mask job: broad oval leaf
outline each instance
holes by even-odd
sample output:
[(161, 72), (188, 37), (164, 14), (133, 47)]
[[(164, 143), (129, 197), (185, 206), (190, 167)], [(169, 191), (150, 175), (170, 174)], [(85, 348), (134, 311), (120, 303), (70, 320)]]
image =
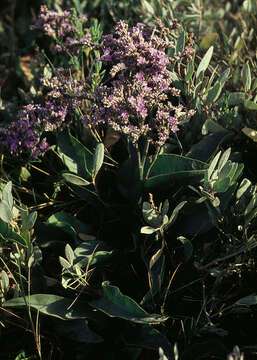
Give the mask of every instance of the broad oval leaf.
[(167, 186), (171, 185), (173, 181), (179, 181), (182, 183), (191, 183), (200, 181), (204, 176), (206, 170), (207, 164), (201, 161), (173, 154), (163, 154), (159, 155), (156, 161), (152, 167), (150, 172), (149, 177), (144, 184), (144, 188), (148, 191), (152, 189), (167, 185)]
[(68, 169), (72, 172), (86, 179), (91, 180), (92, 173), (93, 159), (93, 154), (81, 143), (67, 131), (65, 131), (58, 137), (58, 145), (57, 149), (60, 156), (62, 160)]
[(14, 298), (5, 302), (3, 305), (5, 307), (26, 307), (27, 305), (43, 314), (50, 316), (56, 317), (60, 319), (65, 320), (86, 319), (86, 318), (94, 320), (98, 319), (100, 317), (84, 302), (78, 301), (74, 302), (74, 300), (60, 296), (49, 294), (34, 294), (34, 295), (23, 297)]
[(168, 317), (155, 314), (149, 314), (138, 304), (131, 298), (121, 293), (118, 287), (110, 285), (106, 280), (102, 285), (103, 296), (101, 298), (90, 301), (89, 305), (103, 312), (107, 315), (111, 317), (116, 317), (134, 322), (134, 323), (149, 324), (158, 324), (167, 320)]

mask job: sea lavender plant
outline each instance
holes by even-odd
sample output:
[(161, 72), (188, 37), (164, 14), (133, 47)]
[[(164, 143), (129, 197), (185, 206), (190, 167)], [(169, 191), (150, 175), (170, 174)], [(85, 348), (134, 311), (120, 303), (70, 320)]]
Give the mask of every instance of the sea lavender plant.
[(53, 10), (49, 10), (46, 5), (42, 5), (41, 7), (39, 16), (36, 22), (31, 27), (31, 29), (35, 29), (42, 30), (46, 34), (54, 39), (56, 43), (53, 51), (60, 53), (67, 53), (72, 56), (79, 55), (80, 49), (91, 46), (91, 35), (89, 31), (85, 26), (87, 22), (87, 17), (81, 13), (78, 17), (75, 10), (71, 11), (66, 10), (62, 12), (58, 12)]
[[(175, 133), (178, 129), (178, 122), (194, 114), (194, 110), (188, 110), (176, 99), (181, 92), (172, 86), (171, 74), (168, 66), (174, 61), (166, 53), (169, 48), (174, 48), (174, 44), (167, 40), (168, 29), (158, 23), (156, 28), (146, 26), (145, 24), (139, 23), (135, 26), (130, 28), (123, 20), (116, 25), (114, 34), (109, 34), (102, 37), (102, 44), (98, 48), (101, 54), (98, 60), (110, 67), (109, 72), (110, 78), (107, 84), (98, 86), (93, 94), (91, 104), (84, 119), (84, 123), (95, 124), (105, 123), (116, 131), (128, 135), (134, 144), (142, 137), (151, 143), (159, 147), (163, 145), (168, 138), (171, 132)], [(191, 45), (179, 56), (187, 58), (193, 51)]]

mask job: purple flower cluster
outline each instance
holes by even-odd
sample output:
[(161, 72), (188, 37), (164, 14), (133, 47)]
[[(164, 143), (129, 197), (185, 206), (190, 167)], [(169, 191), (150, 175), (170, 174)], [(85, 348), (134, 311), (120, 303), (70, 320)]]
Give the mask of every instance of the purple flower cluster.
[(188, 112), (182, 110), (182, 105), (176, 107), (171, 104), (170, 98), (179, 95), (179, 91), (171, 86), (172, 82), (169, 67), (171, 61), (165, 51), (169, 48), (174, 48), (174, 44), (164, 39), (168, 30), (162, 27), (152, 28), (140, 23), (130, 28), (123, 20), (116, 25), (114, 34), (110, 34), (102, 37), (102, 44), (99, 48), (101, 55), (98, 60), (110, 66), (110, 79), (107, 85), (101, 85), (96, 88), (89, 108), (84, 120), (87, 123), (95, 124), (104, 123), (121, 133), (128, 134), (134, 143), (142, 136), (146, 136), (153, 144), (163, 145), (171, 132), (176, 132), (178, 129), (177, 125), (178, 121), (192, 115), (194, 111)]
[(87, 19), (85, 15), (76, 16), (71, 12), (67, 10), (60, 13), (49, 9), (44, 5), (42, 5), (40, 11), (38, 19), (35, 24), (31, 26), (31, 29), (36, 29), (41, 30), (56, 41), (55, 52), (64, 52), (68, 53), (72, 55), (78, 55), (80, 50), (83, 46), (90, 47), (92, 43), (91, 35), (88, 29), (85, 28), (85, 26)]
[(13, 154), (26, 154), (36, 158), (44, 153), (50, 148), (45, 138), (41, 139), (41, 136), (44, 131), (55, 131), (67, 125), (66, 117), (69, 112), (82, 108), (86, 92), (86, 86), (84, 82), (73, 79), (64, 69), (59, 69), (58, 73), (50, 79), (42, 78), (41, 82), (46, 92), (44, 106), (37, 104), (32, 104), (24, 106), (19, 112), (17, 121), (12, 123), (8, 128), (0, 128), (0, 144), (7, 148)]
[(19, 118), (16, 122), (12, 122), (8, 128), (0, 128), (0, 143), (4, 146), (8, 148), (11, 153), (20, 154), (29, 154), (29, 152), (34, 159), (40, 154), (45, 153), (49, 148), (45, 138), (41, 139), (42, 128), (44, 127), (45, 117), (47, 115), (47, 111), (42, 106), (37, 104), (35, 105), (30, 104), (23, 107), (19, 112)]

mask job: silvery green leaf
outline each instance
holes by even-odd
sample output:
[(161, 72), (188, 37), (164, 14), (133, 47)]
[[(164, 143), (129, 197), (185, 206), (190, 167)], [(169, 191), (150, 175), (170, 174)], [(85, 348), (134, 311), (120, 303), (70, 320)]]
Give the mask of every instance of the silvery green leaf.
[(7, 274), (3, 269), (1, 272), (1, 287), (4, 293), (6, 293), (9, 289), (9, 278)]
[(10, 209), (12, 209), (13, 205), (12, 187), (12, 183), (10, 180), (5, 186), (2, 192), (2, 200), (5, 200), (8, 204)]
[(37, 218), (37, 213), (38, 212), (34, 211), (32, 212), (26, 216), (24, 218), (22, 222), (22, 231), (29, 231), (33, 228)]
[(144, 202), (143, 205), (142, 211), (144, 220), (152, 227), (156, 228), (160, 228), (162, 224), (162, 216), (156, 212), (156, 211), (149, 202)]
[(91, 183), (81, 177), (77, 175), (70, 173), (62, 173), (62, 176), (66, 181), (75, 185), (82, 186), (87, 186)]
[(244, 86), (245, 91), (249, 91), (251, 87), (251, 72), (250, 67), (248, 61), (247, 62), (244, 66), (242, 70), (242, 78)]
[(152, 234), (157, 231), (158, 231), (158, 229), (150, 227), (151, 226), (145, 226), (141, 228), (140, 233), (145, 234)]
[(214, 86), (210, 89), (207, 95), (206, 102), (207, 105), (211, 105), (210, 104), (215, 102), (218, 98), (221, 92), (222, 88), (221, 83), (220, 85), (217, 81)]
[(185, 78), (185, 81), (189, 81), (191, 78), (194, 71), (194, 58), (188, 63), (187, 68), (187, 70)]
[(60, 256), (59, 257), (59, 261), (62, 267), (66, 269), (69, 269), (72, 265), (64, 258)]
[(47, 79), (51, 79), (52, 75), (52, 70), (49, 64), (47, 64), (44, 68), (43, 73), (45, 78)]
[(0, 218), (5, 222), (10, 224), (12, 221), (12, 213), (8, 203), (6, 200), (2, 200), (0, 203)]
[(149, 14), (153, 15), (155, 14), (155, 10), (154, 9), (149, 2), (150, 1), (142, 0), (141, 1), (142, 5), (145, 11), (146, 10)]
[(220, 158), (217, 166), (219, 171), (221, 171), (223, 167), (224, 167), (228, 160), (230, 156), (231, 152), (231, 148), (228, 148), (222, 155)]
[(95, 178), (98, 173), (99, 171), (102, 166), (104, 158), (104, 144), (102, 143), (98, 143), (95, 150), (93, 157), (93, 173)]
[(208, 176), (208, 181), (210, 181), (210, 179), (211, 179), (215, 168), (217, 164), (221, 154), (221, 151), (219, 151), (211, 162), (210, 164), (207, 172)]
[(27, 264), (29, 269), (30, 267), (31, 269), (32, 264), (33, 266), (34, 261), (34, 257), (35, 256), (31, 255), (28, 260), (28, 264)]
[(251, 187), (251, 181), (245, 178), (241, 181), (241, 182), (238, 189), (236, 193), (236, 197), (237, 199), (241, 198), (246, 191)]
[(73, 265), (74, 258), (75, 258), (73, 250), (69, 244), (67, 243), (65, 247), (65, 254), (66, 258), (71, 265)]
[(205, 54), (200, 63), (197, 69), (196, 74), (196, 78), (198, 78), (201, 73), (204, 73), (208, 66), (210, 62), (213, 52), (213, 46), (211, 46)]

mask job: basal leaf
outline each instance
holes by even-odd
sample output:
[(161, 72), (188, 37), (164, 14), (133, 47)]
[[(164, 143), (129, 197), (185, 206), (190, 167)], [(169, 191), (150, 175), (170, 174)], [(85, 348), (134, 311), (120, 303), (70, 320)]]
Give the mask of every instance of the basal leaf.
[(67, 168), (72, 172), (81, 177), (85, 179), (91, 180), (92, 171), (93, 163), (93, 154), (81, 143), (67, 131), (65, 131), (59, 136), (58, 143), (58, 152)]
[(74, 299), (71, 299), (56, 295), (48, 294), (35, 294), (30, 296), (26, 296), (26, 300), (22, 297), (14, 298), (8, 301), (3, 304), (4, 307), (25, 307), (26, 303), (33, 309), (43, 314), (50, 316), (56, 317), (63, 320), (90, 319), (95, 320), (97, 316), (87, 304), (88, 303), (79, 301), (74, 302)]
[(159, 155), (156, 161), (152, 167), (150, 172), (149, 177), (145, 182), (144, 186), (147, 191), (151, 189), (160, 187), (165, 185), (170, 186), (173, 181), (179, 181), (182, 183), (190, 183), (196, 181), (198, 181), (204, 177), (205, 169), (207, 166), (207, 164), (201, 161), (177, 155), (173, 154), (163, 154)]
[(103, 312), (107, 315), (111, 317), (116, 317), (131, 321), (136, 323), (147, 324), (151, 324), (160, 323), (167, 320), (168, 318), (164, 316), (153, 314), (149, 314), (141, 307), (131, 298), (121, 293), (118, 287), (110, 285), (108, 282), (103, 282), (102, 286), (103, 296), (100, 298), (89, 302), (89, 305)]

